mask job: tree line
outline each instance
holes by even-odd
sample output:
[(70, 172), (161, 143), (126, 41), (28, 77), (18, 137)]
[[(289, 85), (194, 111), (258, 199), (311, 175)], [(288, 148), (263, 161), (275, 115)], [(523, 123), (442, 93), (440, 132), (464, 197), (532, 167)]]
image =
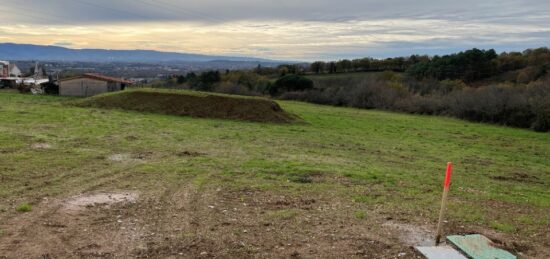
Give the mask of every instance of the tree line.
[[(527, 49), (522, 52), (506, 52), (498, 54), (493, 50), (473, 49), (448, 55), (430, 57), (417, 55), (379, 60), (370, 58), (329, 62), (318, 61), (310, 64), (287, 64), (276, 67), (257, 67), (251, 70), (225, 71), (208, 71), (175, 76), (166, 80), (162, 87), (182, 88), (242, 95), (268, 95), (275, 98), (304, 101), (323, 104), (371, 109), (372, 108), (414, 113), (451, 116), (474, 121), (487, 122), (519, 127), (531, 128), (538, 131), (550, 131), (550, 52), (547, 48)], [(322, 74), (342, 74), (333, 76), (316, 76)], [(354, 72), (374, 72), (359, 74), (352, 76)]]
[(498, 55), (494, 49), (482, 50), (474, 48), (470, 50), (448, 55), (430, 57), (426, 55), (414, 55), (407, 57), (400, 57), (381, 59), (366, 58), (350, 60), (345, 59), (331, 62), (317, 61), (310, 64), (308, 69), (304, 71), (307, 74), (327, 74), (357, 72), (391, 71), (398, 72), (406, 72), (406, 74), (420, 80), (427, 79), (448, 80), (461, 80), (465, 82), (472, 82), (512, 71), (527, 69), (524, 71), (519, 71), (523, 74), (517, 76), (516, 80), (524, 83), (535, 80), (545, 74), (550, 65), (550, 50), (546, 48), (529, 49), (522, 52), (504, 52)]

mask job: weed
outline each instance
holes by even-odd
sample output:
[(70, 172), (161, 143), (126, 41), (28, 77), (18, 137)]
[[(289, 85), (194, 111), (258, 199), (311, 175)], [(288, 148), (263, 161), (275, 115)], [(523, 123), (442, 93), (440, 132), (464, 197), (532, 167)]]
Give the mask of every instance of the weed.
[(491, 223), (490, 221), (490, 227), (500, 231), (509, 233), (513, 233), (517, 231), (517, 228), (513, 225), (506, 223), (496, 221), (492, 221)]
[(356, 218), (361, 220), (366, 219), (366, 212), (362, 211), (357, 211), (356, 213), (355, 211), (355, 216)]
[(31, 205), (27, 203), (24, 203), (17, 206), (16, 210), (19, 212), (30, 212), (32, 210), (32, 206)]
[(303, 183), (301, 184), (312, 183), (313, 181), (313, 180), (310, 174), (293, 174), (289, 176), (289, 180), (292, 182), (297, 183)]

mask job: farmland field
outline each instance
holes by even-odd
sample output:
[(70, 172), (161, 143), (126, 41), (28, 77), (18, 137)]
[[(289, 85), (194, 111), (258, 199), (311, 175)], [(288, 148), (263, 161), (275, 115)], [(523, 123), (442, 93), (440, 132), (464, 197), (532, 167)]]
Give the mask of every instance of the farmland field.
[(278, 102), (283, 109), (300, 117), (303, 123), (277, 124), (183, 117), (118, 110), (74, 107), (64, 104), (73, 99), (0, 92), (0, 258), (117, 257), (334, 257), (415, 258), (411, 245), (428, 242), (434, 234), (446, 161), (453, 161), (454, 169), (445, 228), (447, 234), (482, 233), (513, 253), (532, 258), (550, 258), (550, 134), (520, 129), (473, 123), (448, 118), (399, 114), (379, 111), (329, 107), (295, 102)]

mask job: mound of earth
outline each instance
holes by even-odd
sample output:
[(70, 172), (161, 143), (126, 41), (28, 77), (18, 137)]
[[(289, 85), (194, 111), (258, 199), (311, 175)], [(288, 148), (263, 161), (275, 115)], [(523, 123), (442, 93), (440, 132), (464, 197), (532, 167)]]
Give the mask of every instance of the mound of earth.
[(298, 120), (296, 116), (286, 112), (275, 102), (271, 100), (263, 98), (234, 96), (218, 94), (212, 94), (200, 92), (144, 89), (104, 94), (84, 99), (72, 104), (82, 107), (109, 108), (117, 108), (142, 112), (158, 113), (162, 114), (208, 118), (239, 120), (258, 122), (285, 123), (289, 123)]

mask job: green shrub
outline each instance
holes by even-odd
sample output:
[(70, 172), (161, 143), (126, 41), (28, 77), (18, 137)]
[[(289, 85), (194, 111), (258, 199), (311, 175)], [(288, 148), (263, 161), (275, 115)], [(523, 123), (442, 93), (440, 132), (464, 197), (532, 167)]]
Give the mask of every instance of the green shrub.
[(15, 209), (19, 212), (30, 212), (32, 210), (32, 206), (31, 205), (27, 203), (22, 203), (24, 204), (21, 204)]
[(360, 220), (366, 219), (366, 213), (363, 211), (357, 211), (356, 213), (355, 211), (355, 217), (358, 219), (362, 219)]
[(312, 80), (308, 78), (299, 75), (291, 74), (282, 77), (277, 80), (274, 85), (272, 85), (269, 91), (272, 96), (278, 95), (284, 92), (304, 91), (307, 90), (312, 89), (314, 85)]

